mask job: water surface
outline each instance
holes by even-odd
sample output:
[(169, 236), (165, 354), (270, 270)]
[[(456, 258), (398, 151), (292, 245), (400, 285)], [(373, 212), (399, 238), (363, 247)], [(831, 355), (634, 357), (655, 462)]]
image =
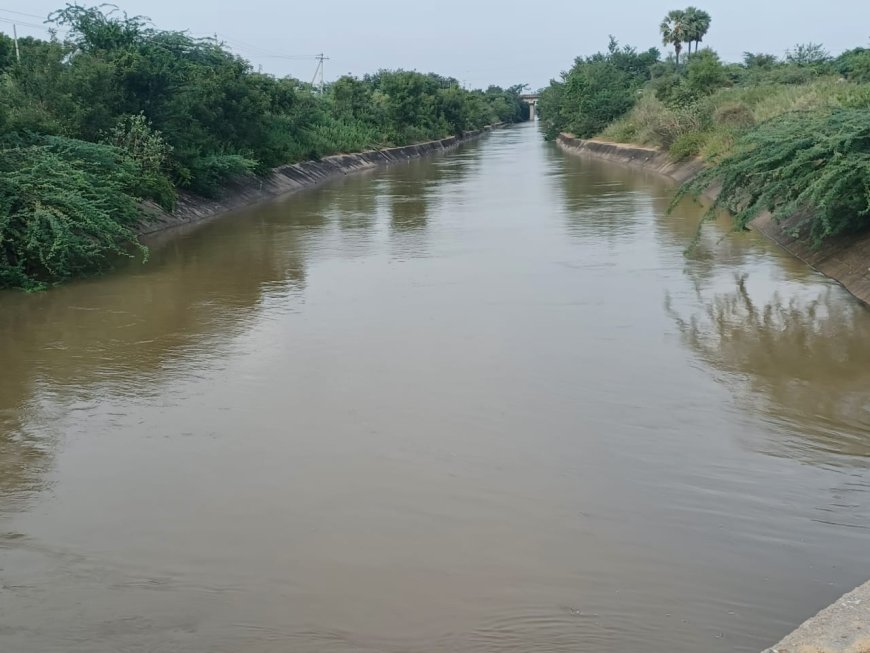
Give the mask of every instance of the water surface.
[(703, 209), (689, 202), (666, 216), (673, 188), (657, 177), (562, 155), (530, 126), (497, 132), (450, 155), (355, 176), (155, 242), (150, 262), (38, 295), (0, 293), (0, 650), (14, 652), (202, 651), (236, 653), (646, 650), (653, 653), (758, 651), (870, 575), (870, 316), (847, 293), (753, 235), (730, 233), (727, 223), (708, 225), (693, 256), (683, 256)]

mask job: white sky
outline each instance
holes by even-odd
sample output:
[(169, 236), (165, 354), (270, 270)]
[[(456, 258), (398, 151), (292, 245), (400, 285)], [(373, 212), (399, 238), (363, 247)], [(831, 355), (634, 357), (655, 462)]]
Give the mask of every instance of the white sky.
[[(652, 0), (541, 0), (486, 2), (451, 0), (425, 1), (401, 0), (249, 0), (242, 2), (187, 0), (116, 0), (124, 11), (150, 17), (158, 28), (185, 30), (196, 36), (215, 35), (267, 72), (310, 79), (316, 65), (312, 59), (283, 59), (279, 56), (327, 54), (326, 75), (330, 79), (347, 72), (359, 75), (382, 68), (404, 68), (450, 75), (473, 87), (527, 83), (536, 89), (570, 66), (575, 56), (589, 54), (607, 47), (608, 33), (641, 49), (661, 47), (657, 28), (666, 11), (692, 3), (710, 13), (714, 22), (705, 43), (718, 51), (724, 60), (737, 61), (745, 50), (782, 53), (797, 42), (822, 42), (833, 54), (855, 46), (870, 47), (870, 0), (687, 0), (683, 2)], [(19, 34), (46, 36), (37, 19), (64, 4), (64, 0), (0, 0), (0, 31), (12, 33), (8, 20), (19, 21)]]

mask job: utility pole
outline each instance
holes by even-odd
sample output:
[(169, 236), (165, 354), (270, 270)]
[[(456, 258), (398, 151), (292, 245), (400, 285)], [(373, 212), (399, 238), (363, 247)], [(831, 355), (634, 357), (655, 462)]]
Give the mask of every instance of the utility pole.
[(318, 63), (311, 83), (313, 87), (319, 76), (319, 92), (322, 96), (324, 92), (324, 61), (329, 59), (327, 56), (326, 58), (322, 52), (314, 57)]
[(13, 22), (13, 37), (16, 56), (17, 63), (20, 65), (20, 54), (17, 36), (17, 27)]

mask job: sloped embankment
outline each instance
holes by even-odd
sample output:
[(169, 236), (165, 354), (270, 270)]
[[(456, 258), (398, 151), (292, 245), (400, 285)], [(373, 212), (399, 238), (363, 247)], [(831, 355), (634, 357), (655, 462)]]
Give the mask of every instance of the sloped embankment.
[(175, 210), (171, 213), (153, 210), (137, 231), (142, 236), (181, 226), (202, 222), (228, 212), (280, 197), (302, 189), (311, 187), (332, 179), (382, 166), (403, 162), (452, 149), (463, 143), (473, 140), (500, 124), (482, 130), (466, 132), (463, 136), (453, 136), (443, 139), (405, 146), (347, 154), (329, 156), (322, 159), (281, 166), (272, 170), (269, 175), (259, 178), (247, 178), (228, 184), (220, 198), (211, 199), (190, 195), (180, 195)]

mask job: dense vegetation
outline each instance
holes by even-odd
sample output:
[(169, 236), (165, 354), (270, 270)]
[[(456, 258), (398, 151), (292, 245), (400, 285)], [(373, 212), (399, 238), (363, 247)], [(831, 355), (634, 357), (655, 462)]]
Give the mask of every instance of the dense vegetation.
[(710, 214), (721, 206), (732, 211), (739, 227), (744, 227), (762, 211), (772, 211), (775, 219), (798, 218), (793, 227), (797, 235), (806, 234), (817, 244), (830, 236), (863, 228), (870, 217), (870, 108), (852, 109), (837, 108), (830, 111), (810, 111), (795, 115), (782, 115), (761, 124), (738, 142), (733, 151), (684, 187), (680, 193), (701, 193), (715, 183), (722, 186)]
[[(673, 158), (701, 157), (709, 168), (684, 191), (698, 193), (713, 185), (723, 187), (717, 205), (731, 209), (742, 226), (763, 210), (772, 210), (777, 218), (800, 215), (796, 230), (817, 243), (838, 233), (859, 231), (870, 226), (870, 48), (855, 48), (833, 58), (819, 43), (797, 45), (782, 58), (766, 53), (746, 53), (740, 63), (724, 63), (713, 49), (698, 48), (712, 22), (707, 13), (692, 7), (670, 12), (659, 27), (663, 45), (673, 49), (673, 55), (663, 59), (654, 50), (640, 55), (632, 48), (617, 49), (612, 38), (609, 52), (577, 60), (572, 68), (542, 91), (539, 109), (549, 138), (566, 131), (582, 137), (653, 146), (668, 151)], [(607, 69), (620, 66), (620, 58), (638, 63), (627, 77), (613, 85), (588, 83), (604, 76)], [(681, 58), (684, 43), (690, 52)]]
[(524, 120), (527, 109), (519, 97), (522, 86), (466, 91), (455, 79), (409, 71), (382, 71), (361, 78), (346, 76), (327, 86), (323, 95), (299, 80), (256, 73), (250, 64), (212, 39), (196, 39), (185, 33), (157, 30), (145, 18), (127, 16), (111, 7), (87, 8), (70, 5), (50, 15), (49, 22), (68, 31), (65, 40), (19, 39), (20, 60), (10, 37), (0, 34), (0, 286), (34, 287), (106, 267), (118, 254), (137, 251), (134, 232), (143, 200), (151, 200), (171, 210), (179, 190), (212, 196), (227, 178), (261, 173), (277, 165), (346, 152), (439, 138), (499, 122)]
[(554, 82), (540, 93), (538, 108), (549, 138), (553, 138), (561, 131), (570, 131), (582, 137), (589, 137), (599, 132), (616, 118), (628, 112), (634, 105), (638, 91), (650, 80), (653, 68), (660, 58), (660, 52), (655, 48), (641, 54), (631, 47), (621, 47), (612, 36), (607, 52), (577, 59), (570, 71), (563, 73), (561, 82)]

